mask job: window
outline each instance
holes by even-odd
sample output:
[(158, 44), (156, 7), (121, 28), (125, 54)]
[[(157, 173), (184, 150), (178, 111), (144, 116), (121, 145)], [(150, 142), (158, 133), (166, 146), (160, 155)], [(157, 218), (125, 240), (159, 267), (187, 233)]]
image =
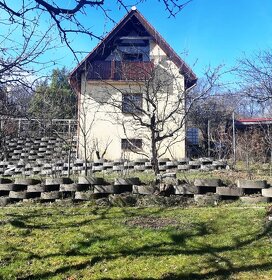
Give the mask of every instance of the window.
[(198, 128), (188, 128), (187, 131), (187, 136), (186, 134), (188, 142), (191, 145), (197, 145), (199, 144), (198, 135)]
[(142, 104), (142, 94), (138, 93), (136, 94), (123, 94), (122, 97), (122, 112), (125, 113), (139, 113), (141, 112)]
[(122, 139), (121, 142), (121, 149), (124, 150), (131, 150), (131, 151), (139, 149), (143, 148), (142, 147), (142, 139)]

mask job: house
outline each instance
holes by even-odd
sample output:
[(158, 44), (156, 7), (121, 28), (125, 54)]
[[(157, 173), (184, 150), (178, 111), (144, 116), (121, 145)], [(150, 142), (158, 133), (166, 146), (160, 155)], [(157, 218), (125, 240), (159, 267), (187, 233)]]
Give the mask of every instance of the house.
[(235, 124), (236, 130), (241, 131), (252, 129), (264, 129), (272, 125), (272, 118), (240, 118), (235, 120)]
[(181, 158), (185, 156), (185, 91), (195, 85), (197, 78), (193, 72), (162, 37), (134, 7), (101, 42), (72, 72), (70, 76), (70, 82), (79, 95), (78, 114), (79, 125), (78, 129), (79, 143), (79, 156), (91, 157), (95, 155), (109, 159), (132, 159), (142, 157), (148, 157), (155, 153), (157, 157)]

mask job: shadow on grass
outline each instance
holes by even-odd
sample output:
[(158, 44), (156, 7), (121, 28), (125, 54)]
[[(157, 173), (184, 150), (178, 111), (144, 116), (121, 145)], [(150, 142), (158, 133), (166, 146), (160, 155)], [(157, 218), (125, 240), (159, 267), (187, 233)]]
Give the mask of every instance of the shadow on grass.
[[(240, 236), (233, 240), (233, 244), (226, 246), (214, 246), (207, 244), (199, 243), (195, 243), (194, 247), (186, 246), (186, 241), (193, 237), (201, 237), (212, 234), (216, 234), (215, 230), (204, 222), (194, 223), (193, 231), (189, 230), (180, 231), (172, 230), (161, 230), (169, 234), (170, 240), (163, 242), (156, 242), (152, 244), (146, 244), (137, 248), (130, 247), (128, 248), (124, 247), (105, 251), (101, 251), (99, 256), (90, 254), (85, 252), (95, 242), (102, 242), (115, 239), (116, 244), (121, 236), (109, 236), (105, 238), (97, 235), (76, 243), (73, 249), (60, 253), (41, 256), (30, 254), (29, 259), (44, 259), (52, 257), (59, 257), (82, 256), (87, 260), (79, 264), (63, 266), (53, 270), (17, 278), (22, 280), (31, 279), (48, 279), (59, 274), (64, 275), (72, 271), (77, 271), (90, 268), (96, 264), (120, 258), (150, 256), (154, 257), (167, 256), (184, 255), (188, 256), (193, 255), (207, 255), (207, 265), (210, 271), (201, 273), (186, 273), (178, 272), (165, 274), (159, 279), (169, 280), (174, 279), (205, 279), (216, 278), (222, 280), (228, 279), (233, 274), (241, 272), (249, 272), (257, 270), (268, 270), (272, 269), (272, 263), (266, 262), (262, 264), (250, 265), (236, 265), (228, 258), (220, 256), (219, 253), (241, 250), (244, 246), (248, 246), (257, 240), (263, 238), (272, 233), (272, 223), (267, 223), (262, 232), (253, 234), (250, 238), (245, 239), (246, 236)], [(13, 220), (14, 226), (21, 228), (28, 227), (24, 221)], [(103, 211), (97, 210), (98, 219), (107, 219), (107, 210)], [(139, 278), (118, 278), (123, 280), (134, 279), (150, 280), (158, 278), (147, 277), (149, 278)], [(136, 214), (132, 211), (126, 211), (126, 215), (134, 216)], [(16, 251), (20, 252), (19, 248), (12, 248)], [(99, 278), (106, 280), (115, 278)], [(155, 212), (157, 214), (163, 210), (159, 210)], [(91, 223), (88, 219), (85, 223)]]
[[(254, 271), (257, 270), (267, 270), (272, 269), (272, 264), (270, 263), (264, 263), (266, 264), (256, 265), (246, 265), (241, 267), (229, 269), (218, 269), (212, 272), (202, 273), (168, 273), (160, 278), (162, 280), (198, 280), (213, 279), (216, 277), (221, 280), (225, 280), (230, 279), (229, 277), (233, 274), (237, 273)], [(128, 277), (130, 278), (117, 278), (120, 280), (157, 280), (158, 278), (146, 277), (148, 278), (137, 278), (139, 277), (132, 278)], [(114, 278), (101, 277), (100, 280), (114, 280)]]
[[(25, 215), (13, 213), (6, 215), (12, 218), (7, 222), (16, 228), (33, 230), (31, 229), (52, 229), (71, 228), (83, 226), (94, 222), (100, 219), (107, 219), (107, 215), (110, 208), (107, 208), (93, 208), (87, 216), (94, 216), (87, 219), (85, 214), (80, 215), (75, 215), (70, 213), (69, 217), (77, 218), (80, 216), (85, 220), (81, 221), (78, 221), (74, 219), (69, 221), (68, 223), (56, 222), (55, 220), (49, 221), (42, 223), (42, 218), (49, 218), (56, 215), (64, 216), (65, 211), (54, 212), (56, 213), (49, 212), (41, 214), (37, 214), (36, 211), (30, 212), (29, 214)], [(33, 219), (38, 219), (37, 223), (29, 223)]]

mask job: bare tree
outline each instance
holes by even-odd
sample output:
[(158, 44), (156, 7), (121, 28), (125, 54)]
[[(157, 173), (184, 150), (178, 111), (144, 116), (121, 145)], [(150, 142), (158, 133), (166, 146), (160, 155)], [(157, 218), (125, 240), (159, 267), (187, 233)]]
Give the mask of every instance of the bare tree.
[[(101, 35), (95, 33), (90, 26), (83, 25), (84, 16), (87, 17), (91, 11), (95, 11), (113, 22), (114, 20), (109, 9), (104, 0), (96, 0), (92, 1), (88, 0), (75, 0), (68, 3), (64, 3), (60, 1), (40, 0), (26, 0), (19, 3), (13, 3), (4, 1), (0, 1), (0, 13), (5, 15), (5, 19), (1, 21), (4, 24), (9, 24), (17, 28), (18, 26), (24, 30), (24, 34), (28, 39), (32, 24), (37, 26), (43, 22), (50, 22), (54, 26), (58, 33), (60, 38), (75, 55), (78, 52), (71, 47), (71, 39), (74, 34), (84, 34), (92, 38), (101, 39)], [(184, 8), (191, 0), (178, 1), (170, 0), (164, 0), (162, 1), (169, 16), (174, 16)], [(145, 2), (147, 0), (133, 1), (135, 2), (117, 0), (114, 5), (110, 8), (117, 9), (124, 8), (127, 12), (129, 8), (134, 5)]]
[(16, 118), (22, 118), (26, 116), (31, 96), (31, 93), (28, 88), (21, 85), (17, 85), (9, 88), (2, 86), (0, 90), (0, 148), (3, 154), (3, 157), (6, 158), (6, 146), (7, 138), (11, 137), (18, 136), (19, 130), (20, 128), (18, 124), (19, 122), (13, 120)]
[[(80, 95), (78, 107), (78, 145), (79, 157), (84, 159), (84, 170), (85, 176), (87, 176), (88, 170), (88, 163), (96, 158), (98, 159), (103, 159), (112, 141), (109, 137), (102, 140), (96, 138), (93, 132), (94, 125), (97, 121), (97, 115), (100, 111), (101, 103), (94, 102), (94, 100), (87, 92), (86, 82), (83, 86), (83, 94)], [(89, 112), (93, 112), (90, 117)]]
[(239, 77), (240, 85), (243, 92), (258, 102), (264, 102), (271, 101), (272, 97), (272, 54), (271, 50), (266, 50), (264, 51), (260, 51), (252, 56), (250, 57), (245, 57), (239, 60), (239, 64), (236, 72)]
[[(83, 52), (81, 50), (74, 48), (72, 41), (75, 35), (82, 34), (99, 40), (102, 38), (101, 34), (96, 34), (92, 28), (92, 24), (85, 26), (84, 19), (89, 16), (91, 12), (99, 13), (109, 20), (114, 22), (110, 10), (104, 0), (74, 0), (64, 4), (62, 1), (40, 0), (8, 1), (0, 0), (0, 7), (1, 14), (0, 25), (1, 32), (0, 37), (0, 86), (4, 85), (11, 86), (9, 85), (19, 84), (30, 87), (35, 84), (36, 79), (45, 74), (45, 69), (50, 68), (55, 65), (57, 61), (42, 59), (43, 55), (48, 51), (64, 45), (70, 49), (77, 60), (78, 54)], [(193, 0), (181, 1), (165, 0), (162, 1), (169, 16), (174, 16)], [(138, 3), (145, 2), (145, 0), (136, 1), (135, 2), (117, 0), (111, 8), (116, 9), (121, 8), (128, 10), (133, 5)]]
[[(159, 173), (159, 168), (158, 159), (168, 153), (174, 158), (176, 157), (174, 146), (180, 143), (184, 143), (185, 137), (185, 125), (187, 116), (193, 105), (197, 100), (212, 90), (219, 78), (219, 68), (215, 71), (206, 71), (209, 78), (199, 94), (188, 96), (190, 88), (184, 89), (184, 82), (183, 77), (169, 59), (161, 60), (158, 64), (138, 62), (140, 63), (123, 63), (118, 74), (122, 76), (121, 80), (127, 81), (123, 86), (107, 80), (100, 80), (100, 92), (89, 93), (93, 106), (100, 106), (102, 114), (98, 117), (110, 122), (112, 125), (121, 127), (125, 138), (122, 146), (131, 152), (144, 156), (150, 159), (155, 173)], [(186, 148), (181, 145), (180, 149)]]
[(260, 124), (260, 126), (261, 132), (263, 136), (263, 140), (265, 144), (265, 157), (266, 155), (269, 159), (269, 174), (271, 177), (272, 173), (272, 128), (271, 124), (265, 124), (267, 125)]
[[(42, 0), (5, 1), (0, 0), (0, 7), (1, 14), (0, 25), (1, 32), (0, 37), (0, 87), (5, 86), (9, 87), (19, 84), (33, 89), (41, 75), (45, 75), (45, 70), (55, 65), (57, 61), (49, 59), (42, 59), (45, 53), (62, 45), (66, 45), (72, 52), (76, 59), (81, 50), (74, 48), (72, 42), (75, 35), (82, 34), (99, 40), (102, 38), (101, 34), (97, 34), (91, 29), (90, 25), (83, 24), (84, 20), (92, 11), (100, 13), (110, 20), (114, 22), (112, 15), (104, 0), (96, 0), (92, 1), (86, 0), (73, 0), (68, 3), (64, 3), (60, 1)], [(162, 2), (170, 16), (174, 16), (186, 6), (192, 0), (186, 1), (163, 0)], [(121, 8), (128, 10), (134, 4), (145, 1), (143, 0), (132, 3), (128, 1), (118, 1), (111, 8)]]
[[(201, 135), (199, 138), (200, 142), (200, 146), (198, 152), (200, 156), (218, 156), (220, 159), (225, 145), (224, 138), (228, 143), (229, 141), (226, 136), (230, 121), (232, 117), (232, 112), (234, 111), (237, 104), (237, 97), (227, 90), (227, 81), (222, 82), (222, 77), (232, 70), (225, 69), (224, 65), (220, 65), (212, 71), (209, 67), (200, 80), (197, 85), (191, 93), (191, 97), (200, 96), (192, 105), (188, 113), (187, 119), (188, 123), (188, 127), (196, 128), (200, 131)], [(206, 88), (210, 89), (207, 92)]]
[(252, 172), (251, 168), (253, 163), (259, 162), (263, 162), (264, 160), (267, 149), (265, 141), (265, 138), (263, 137), (263, 133), (261, 132), (260, 127), (250, 127), (252, 128), (247, 128), (243, 131), (240, 131), (237, 136), (237, 150), (238, 158), (239, 158), (245, 162), (246, 170), (248, 174), (249, 178), (251, 178), (251, 174)]
[(95, 113), (93, 118), (91, 119), (87, 118), (87, 111), (90, 110), (90, 107), (87, 107), (88, 103), (85, 99), (84, 103), (80, 107), (78, 123), (78, 132), (79, 138), (78, 145), (82, 146), (81, 147), (80, 150), (83, 150), (83, 155), (79, 155), (81, 157), (83, 156), (84, 162), (84, 168), (85, 176), (87, 176), (88, 170), (88, 163), (89, 161), (92, 157), (94, 152), (94, 148), (93, 141), (91, 138), (92, 128), (95, 121)]

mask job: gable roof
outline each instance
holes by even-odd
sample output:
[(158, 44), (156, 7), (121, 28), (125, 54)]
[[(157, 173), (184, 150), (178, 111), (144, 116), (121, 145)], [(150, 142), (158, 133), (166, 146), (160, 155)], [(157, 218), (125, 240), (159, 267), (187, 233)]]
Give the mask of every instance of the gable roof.
[(188, 88), (195, 84), (197, 80), (197, 78), (193, 71), (190, 68), (171, 47), (155, 29), (142, 15), (138, 10), (133, 9), (122, 19), (102, 41), (74, 68), (70, 75), (70, 81), (72, 85), (76, 86), (75, 84), (79, 83), (81, 74), (84, 70), (84, 65), (88, 60), (89, 62), (102, 55), (105, 55), (114, 41), (116, 35), (122, 32), (126, 32), (126, 27), (132, 24), (134, 27), (138, 25), (143, 27), (142, 31), (143, 35), (147, 35), (151, 37), (155, 42), (166, 54), (175, 64), (176, 66), (180, 68), (180, 72), (185, 78), (185, 87)]

